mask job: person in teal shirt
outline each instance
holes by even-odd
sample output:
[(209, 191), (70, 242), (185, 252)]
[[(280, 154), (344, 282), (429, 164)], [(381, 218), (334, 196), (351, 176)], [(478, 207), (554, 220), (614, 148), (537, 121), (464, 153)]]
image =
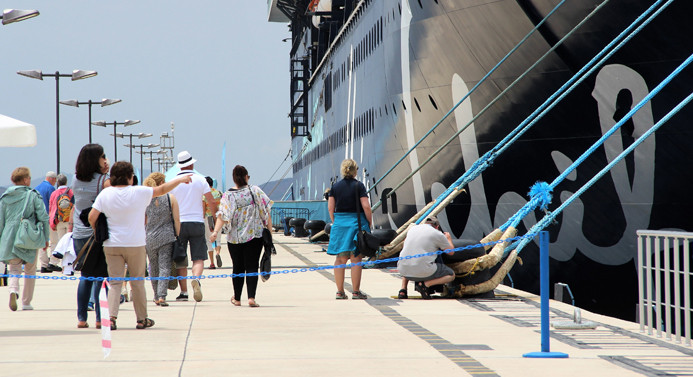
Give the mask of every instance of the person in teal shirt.
[[(12, 311), (16, 311), (19, 289), (19, 276), (22, 272), (22, 264), (24, 264), (24, 275), (36, 275), (36, 268), (37, 250), (32, 250), (15, 247), (15, 239), (22, 218), (33, 219), (38, 223), (42, 224), (47, 247), (49, 236), (49, 222), (48, 215), (43, 206), (40, 194), (29, 186), (31, 182), (30, 170), (25, 167), (19, 167), (14, 170), (11, 176), (12, 181), (15, 185), (8, 188), (0, 198), (0, 260), (8, 265), (9, 273), (17, 276), (8, 278), (8, 283), (10, 295), (9, 306)], [(31, 304), (36, 279), (25, 279), (24, 289), (22, 295), (23, 310), (33, 310)]]

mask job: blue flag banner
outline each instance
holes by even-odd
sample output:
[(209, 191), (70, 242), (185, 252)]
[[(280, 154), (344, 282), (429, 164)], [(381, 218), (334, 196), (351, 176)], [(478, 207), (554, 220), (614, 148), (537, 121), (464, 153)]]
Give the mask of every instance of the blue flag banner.
[(226, 167), (225, 169), (226, 161), (226, 142), (224, 142), (224, 143), (221, 155), (221, 160), (222, 158), (221, 165), (222, 172), (221, 177), (221, 190), (219, 190), (223, 192), (225, 191), (226, 183)]

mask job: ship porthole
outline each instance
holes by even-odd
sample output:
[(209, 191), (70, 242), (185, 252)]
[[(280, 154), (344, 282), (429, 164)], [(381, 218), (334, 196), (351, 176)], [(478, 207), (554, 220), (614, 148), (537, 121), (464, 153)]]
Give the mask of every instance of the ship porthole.
[(428, 95), (429, 99), (430, 99), (431, 103), (436, 110), (438, 110), (438, 109), (437, 105), (435, 101), (431, 95)]

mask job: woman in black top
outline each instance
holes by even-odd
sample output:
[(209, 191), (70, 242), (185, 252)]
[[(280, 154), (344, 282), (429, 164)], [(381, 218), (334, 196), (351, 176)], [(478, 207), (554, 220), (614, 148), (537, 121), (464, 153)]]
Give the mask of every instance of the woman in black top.
[[(361, 263), (362, 257), (356, 250), (355, 240), (358, 229), (357, 206), (360, 206), (362, 226), (364, 230), (371, 231), (369, 226), (372, 222), (372, 213), (364, 185), (355, 179), (358, 168), (357, 163), (352, 159), (345, 159), (341, 165), (342, 180), (333, 185), (329, 193), (328, 204), (328, 210), (333, 223), (330, 234), (330, 240), (327, 253), (336, 256), (335, 266), (346, 264), (349, 260), (353, 263)], [(360, 292), (360, 286), (362, 266), (352, 266), (351, 271), (353, 290), (352, 299), (367, 299), (366, 295)], [(336, 299), (347, 299), (344, 289), (345, 268), (334, 268), (335, 280), (337, 287)]]

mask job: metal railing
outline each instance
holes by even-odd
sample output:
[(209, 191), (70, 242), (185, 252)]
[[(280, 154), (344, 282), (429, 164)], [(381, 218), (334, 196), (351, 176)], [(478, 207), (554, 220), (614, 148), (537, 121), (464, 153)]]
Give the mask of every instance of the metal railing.
[(273, 226), (278, 229), (283, 229), (285, 224), (284, 223), (284, 218), (303, 218), (310, 221), (310, 210), (306, 208), (271, 208), (271, 215)]
[(693, 309), (691, 305), (691, 262), (690, 245), (693, 240), (693, 233), (686, 232), (668, 231), (637, 230), (637, 266), (639, 291), (638, 314), (641, 332), (644, 332), (646, 326), (648, 335), (652, 335), (655, 328), (657, 337), (661, 338), (664, 331), (667, 340), (672, 340), (673, 333), (677, 342), (681, 344), (683, 336), (686, 346), (691, 346), (691, 333), (693, 325), (691, 319)]

